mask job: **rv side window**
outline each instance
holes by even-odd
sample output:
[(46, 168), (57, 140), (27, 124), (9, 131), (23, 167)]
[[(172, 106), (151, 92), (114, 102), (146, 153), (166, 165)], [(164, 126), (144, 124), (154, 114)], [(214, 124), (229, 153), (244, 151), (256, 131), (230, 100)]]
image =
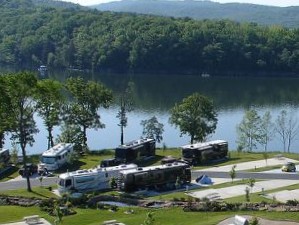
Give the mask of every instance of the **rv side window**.
[(72, 185), (72, 183), (71, 179), (67, 179), (65, 182), (65, 187), (68, 187)]

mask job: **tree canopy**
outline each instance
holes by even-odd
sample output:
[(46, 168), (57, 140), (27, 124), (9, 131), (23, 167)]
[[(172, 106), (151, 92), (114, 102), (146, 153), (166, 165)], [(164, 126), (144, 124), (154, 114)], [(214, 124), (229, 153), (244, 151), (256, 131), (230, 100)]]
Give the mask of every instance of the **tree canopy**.
[(299, 30), (286, 28), (279, 26), (260, 26), (254, 23), (239, 23), (226, 20), (213, 21), (209, 20), (198, 21), (187, 18), (180, 18), (176, 19), (156, 16), (120, 13), (102, 12), (77, 8), (51, 8), (43, 6), (37, 6), (30, 0), (13, 0), (0, 2), (1, 27), (0, 40), (0, 66), (19, 66), (35, 68), (42, 64), (57, 68), (70, 68), (88, 69), (97, 71), (104, 70), (124, 72), (133, 71), (139, 72), (198, 73), (205, 72), (219, 74), (260, 72), (255, 75), (277, 73), (296, 73), (299, 69)]
[(92, 128), (96, 129), (100, 128), (104, 128), (104, 124), (100, 120), (100, 115), (98, 111), (100, 107), (108, 107), (112, 100), (112, 92), (103, 85), (102, 83), (93, 81), (84, 81), (81, 77), (73, 78), (72, 77), (67, 79), (66, 84), (66, 89), (70, 94), (71, 99), (70, 100), (64, 111), (64, 119), (70, 124), (77, 125), (81, 126), (82, 130), (83, 140), (83, 147), (87, 148), (87, 136), (86, 132), (88, 128)]
[(205, 140), (209, 134), (215, 133), (217, 122), (217, 114), (215, 110), (212, 102), (209, 98), (198, 93), (195, 93), (190, 96), (184, 99), (181, 103), (177, 103), (171, 110), (171, 114), (169, 122), (179, 128), (182, 134), (188, 134), (191, 139), (190, 141), (192, 145), (194, 141), (199, 141), (201, 142)]

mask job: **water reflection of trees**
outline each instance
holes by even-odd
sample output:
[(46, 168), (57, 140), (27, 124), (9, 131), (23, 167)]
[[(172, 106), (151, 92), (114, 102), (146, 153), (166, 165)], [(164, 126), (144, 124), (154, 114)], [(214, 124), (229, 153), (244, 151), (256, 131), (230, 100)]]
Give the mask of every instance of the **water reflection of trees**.
[(270, 107), (278, 107), (282, 105), (291, 105), (295, 106), (299, 105), (299, 79), (295, 78), (282, 78), (278, 77), (264, 78), (242, 77), (216, 77), (202, 78), (201, 76), (187, 75), (147, 75), (125, 74), (100, 74), (72, 73), (69, 72), (61, 74), (53, 74), (53, 77), (60, 79), (74, 75), (77, 76), (83, 76), (87, 79), (94, 79), (99, 80), (104, 83), (107, 87), (113, 90), (116, 95), (120, 93), (125, 87), (129, 81), (135, 82), (135, 91), (134, 96), (136, 104), (136, 110), (149, 111), (168, 111), (176, 103), (195, 92), (198, 92), (213, 99), (215, 106), (219, 109), (224, 109), (247, 108), (251, 106)]
[(130, 80), (134, 82), (136, 87), (135, 95), (137, 106), (145, 110), (156, 109), (163, 111), (168, 110), (177, 102), (189, 95), (195, 92), (211, 97), (214, 101), (216, 107), (222, 109), (230, 109), (242, 107), (246, 108), (252, 106), (274, 107), (286, 104), (298, 105), (299, 101), (299, 79), (273, 78), (232, 78), (234, 77), (220, 78), (215, 77), (207, 78), (203, 78), (195, 76), (183, 76), (165, 75), (127, 76), (105, 75), (107, 76), (100, 76), (100, 80), (117, 93), (121, 85)]

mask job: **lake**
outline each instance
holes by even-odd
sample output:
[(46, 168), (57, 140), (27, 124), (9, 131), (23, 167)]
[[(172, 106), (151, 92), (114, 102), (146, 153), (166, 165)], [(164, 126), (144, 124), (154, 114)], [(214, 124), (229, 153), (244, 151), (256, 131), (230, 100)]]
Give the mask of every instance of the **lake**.
[[(160, 122), (164, 124), (163, 142), (157, 145), (161, 147), (164, 143), (167, 147), (178, 147), (189, 143), (190, 138), (185, 135), (181, 137), (178, 129), (168, 123), (169, 115), (169, 110), (179, 101), (195, 92), (198, 92), (211, 98), (214, 102), (218, 116), (218, 123), (216, 131), (209, 139), (223, 139), (228, 141), (230, 150), (235, 150), (237, 145), (236, 142), (237, 138), (236, 127), (241, 121), (246, 109), (252, 108), (256, 109), (261, 116), (267, 111), (271, 111), (273, 122), (282, 109), (284, 109), (293, 113), (295, 117), (299, 117), (298, 107), (299, 105), (299, 78), (279, 78), (275, 77), (267, 78), (237, 77), (206, 77), (186, 75), (141, 75), (131, 74), (123, 75), (111, 74), (107, 75), (103, 74), (85, 74), (84, 77), (100, 81), (117, 94), (124, 90), (128, 81), (134, 82), (135, 86), (134, 96), (135, 100), (135, 109), (127, 114), (128, 118), (128, 126), (125, 128), (124, 135), (125, 142), (140, 138), (142, 135), (142, 128), (140, 122), (153, 116), (156, 116)], [(116, 124), (120, 123), (116, 117), (118, 109), (116, 102), (108, 109), (100, 109), (101, 121), (106, 124), (106, 129), (94, 130), (88, 130), (88, 144), (91, 150), (111, 149), (120, 144), (120, 127)], [(43, 126), (42, 120), (36, 116), (37, 124), (41, 132), (35, 136), (36, 143), (31, 147), (28, 147), (28, 153), (33, 154), (40, 153), (46, 150), (47, 145), (46, 132)], [(282, 143), (277, 134), (268, 145), (268, 151), (282, 151)], [(70, 75), (70, 71), (65, 73), (51, 73), (50, 76), (55, 78), (62, 79)], [(299, 135), (298, 138), (292, 142), (291, 151), (299, 153)], [(5, 147), (10, 147), (10, 141), (7, 140)], [(59, 134), (59, 128), (55, 128), (55, 135)], [(257, 151), (261, 151), (263, 146), (258, 146)]]

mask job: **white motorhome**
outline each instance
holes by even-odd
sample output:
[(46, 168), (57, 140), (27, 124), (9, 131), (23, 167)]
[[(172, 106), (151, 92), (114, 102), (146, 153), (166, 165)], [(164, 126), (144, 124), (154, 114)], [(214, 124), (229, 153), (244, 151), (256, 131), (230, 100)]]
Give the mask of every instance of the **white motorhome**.
[(58, 182), (58, 192), (62, 193), (70, 191), (81, 192), (100, 190), (105, 189), (109, 189), (110, 187), (109, 183), (112, 177), (118, 178), (120, 172), (126, 170), (131, 170), (139, 167), (135, 164), (131, 164), (123, 165), (125, 164), (117, 166), (104, 168), (98, 167), (94, 169), (82, 170), (76, 170), (78, 171), (64, 173), (59, 175)]
[(45, 170), (52, 171), (56, 170), (66, 163), (68, 159), (73, 152), (73, 147), (74, 145), (70, 143), (60, 143), (45, 151), (41, 156), (40, 162), (38, 166), (39, 166), (39, 171), (43, 171)]

